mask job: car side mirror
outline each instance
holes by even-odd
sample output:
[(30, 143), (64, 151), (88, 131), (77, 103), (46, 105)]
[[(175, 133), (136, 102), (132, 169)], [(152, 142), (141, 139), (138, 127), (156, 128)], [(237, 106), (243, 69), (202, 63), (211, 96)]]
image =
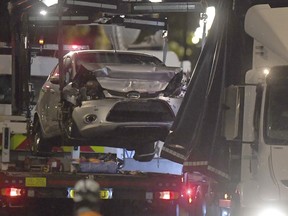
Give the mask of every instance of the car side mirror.
[(50, 82), (53, 84), (60, 84), (60, 80), (58, 74), (56, 77), (55, 75), (50, 77)]
[(224, 112), (225, 117), (224, 128), (224, 135), (227, 140), (231, 141), (237, 138), (239, 134), (239, 119), (240, 113), (239, 109), (240, 105), (240, 94), (239, 87), (232, 85), (226, 88), (225, 106), (223, 106), (225, 113)]

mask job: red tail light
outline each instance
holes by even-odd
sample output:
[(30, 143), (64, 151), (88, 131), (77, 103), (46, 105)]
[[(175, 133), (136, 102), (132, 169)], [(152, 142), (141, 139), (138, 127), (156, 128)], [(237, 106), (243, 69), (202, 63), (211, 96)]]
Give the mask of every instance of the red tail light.
[(179, 198), (179, 193), (172, 191), (164, 191), (160, 192), (159, 200), (160, 199), (167, 200), (174, 200)]
[(181, 197), (188, 201), (190, 203), (192, 203), (193, 199), (194, 200), (196, 193), (196, 189), (198, 189), (194, 186), (195, 187), (191, 186), (189, 187), (184, 187), (182, 191)]
[(189, 188), (188, 187), (185, 191), (185, 193), (187, 196), (191, 196), (193, 193), (193, 189)]
[(12, 188), (5, 188), (1, 189), (1, 194), (2, 196), (11, 197), (19, 197), (24, 195), (25, 194), (25, 190), (23, 189), (11, 187)]

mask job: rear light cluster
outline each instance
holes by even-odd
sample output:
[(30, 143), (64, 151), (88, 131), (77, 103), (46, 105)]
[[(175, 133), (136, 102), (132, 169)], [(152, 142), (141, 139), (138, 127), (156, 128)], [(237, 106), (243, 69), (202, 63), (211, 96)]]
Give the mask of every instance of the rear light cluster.
[(11, 187), (9, 188), (2, 188), (1, 191), (1, 196), (10, 197), (20, 197), (25, 195), (26, 194), (26, 190), (24, 189)]
[(179, 194), (178, 192), (170, 191), (161, 191), (163, 192), (159, 192), (159, 199), (166, 200), (175, 200), (179, 198)]

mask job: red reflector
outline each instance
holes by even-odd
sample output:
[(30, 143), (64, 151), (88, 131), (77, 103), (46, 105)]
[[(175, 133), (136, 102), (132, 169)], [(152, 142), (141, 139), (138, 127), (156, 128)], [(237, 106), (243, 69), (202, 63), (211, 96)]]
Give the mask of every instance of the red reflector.
[(18, 197), (23, 195), (24, 194), (24, 190), (17, 188), (5, 188), (1, 189), (1, 192), (2, 196), (13, 197)]
[(178, 194), (177, 192), (169, 191), (164, 191), (160, 192), (160, 194), (159, 199), (168, 200), (173, 200), (178, 199)]

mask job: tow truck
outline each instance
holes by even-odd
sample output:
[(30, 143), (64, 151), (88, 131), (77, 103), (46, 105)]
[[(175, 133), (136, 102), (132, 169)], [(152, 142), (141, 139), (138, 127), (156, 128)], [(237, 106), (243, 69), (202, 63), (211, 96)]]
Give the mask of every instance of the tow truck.
[[(130, 153), (122, 149), (120, 160), (119, 155), (120, 149), (99, 146), (61, 147), (54, 148), (52, 153), (45, 157), (35, 156), (31, 150), (30, 125), (29, 111), (25, 110), (24, 115), (12, 115), (11, 101), (2, 100), (3, 104), (0, 105), (3, 108), (0, 117), (1, 139), (1, 164), (0, 179), (1, 191), (0, 195), (1, 215), (22, 215), (40, 214), (41, 209), (46, 208), (38, 203), (50, 201), (50, 207), (57, 206), (60, 200), (66, 205), (71, 206), (57, 214), (64, 214), (71, 215), (73, 207), (74, 185), (81, 179), (95, 179), (101, 186), (100, 197), (103, 201), (103, 214), (108, 215), (134, 215), (138, 214), (161, 215), (178, 215), (181, 196), (181, 176), (178, 174), (157, 173), (151, 172), (152, 168), (149, 168), (150, 172), (141, 172), (137, 166), (133, 165), (132, 158), (126, 158)], [(32, 57), (33, 61), (31, 67), (31, 76), (35, 78), (36, 72), (39, 72), (38, 68), (43, 68), (43, 64), (50, 63), (49, 68), (53, 67), (57, 62), (55, 58), (43, 57)], [(1, 63), (4, 69), (0, 71), (2, 76), (11, 76), (11, 55), (0, 55)], [(154, 160), (154, 163), (146, 164), (146, 166), (153, 166), (160, 170), (168, 162), (159, 158)], [(42, 70), (40, 76), (45, 79), (49, 73)], [(33, 98), (35, 93), (28, 92)], [(47, 208), (47, 214), (53, 214)], [(39, 205), (37, 210), (35, 210), (35, 205)], [(49, 49), (47, 46), (41, 49)], [(130, 166), (131, 171), (126, 168)], [(115, 206), (112, 209), (108, 206)], [(7, 82), (11, 81), (11, 79), (7, 79)]]
[[(127, 161), (118, 160), (117, 154), (112, 153), (86, 152), (80, 151), (79, 147), (75, 146), (70, 153), (64, 152), (54, 152), (47, 157), (34, 156), (28, 149), (21, 151), (11, 150), (11, 140), (14, 135), (23, 135), (29, 144), (30, 120), (31, 116), (30, 109), (30, 99), (31, 91), (29, 87), (30, 59), (29, 35), (28, 24), (42, 23), (43, 25), (58, 24), (61, 30), (63, 23), (83, 24), (83, 18), (76, 14), (68, 19), (62, 10), (66, 6), (72, 9), (76, 7), (83, 10), (92, 7), (97, 11), (122, 14), (154, 13), (169, 9), (173, 13), (175, 4), (184, 6), (178, 8), (179, 12), (202, 11), (202, 6), (199, 2), (191, 3), (185, 1), (174, 3), (160, 3), (158, 9), (153, 8), (147, 9), (147, 5), (143, 3), (116, 1), (110, 4), (102, 1), (92, 2), (66, 1), (64, 6), (61, 0), (58, 5), (60, 12), (52, 19), (40, 20), (26, 13), (26, 9), (32, 7), (37, 1), (11, 1), (12, 35), (12, 94), (11, 113), (0, 117), (0, 126), (2, 133), (1, 167), (0, 176), (0, 192), (1, 215), (41, 215), (52, 214), (71, 215), (74, 193), (74, 186), (79, 179), (95, 179), (101, 186), (100, 197), (103, 201), (101, 210), (104, 215), (181, 215), (187, 213), (183, 206), (189, 205), (194, 198), (193, 187), (184, 188), (182, 174), (175, 174), (134, 171), (120, 169)], [(124, 25), (142, 25), (143, 19), (121, 18)], [(60, 71), (62, 66), (61, 61), (63, 50), (62, 34), (60, 30), (58, 37), (59, 41), (58, 48)], [(154, 18), (144, 22), (145, 26), (153, 24), (156, 28), (166, 28), (165, 22), (156, 22)], [(156, 158), (156, 163), (161, 166), (162, 158)], [(92, 23), (91, 17), (85, 18), (86, 22)], [(54, 210), (59, 205), (63, 207)], [(46, 1), (39, 1), (41, 5)], [(16, 28), (20, 24), (23, 28)], [(64, 210), (60, 214), (59, 209)], [(18, 14), (23, 14), (19, 18)]]
[[(70, 157), (62, 153), (54, 157), (42, 158), (22, 156), (22, 162), (19, 163), (20, 153), (15, 154), (18, 162), (12, 164), (12, 153), (9, 157), (9, 138), (12, 132), (25, 133), (26, 124), (21, 114), (26, 108), (18, 101), (14, 100), (13, 116), (19, 116), (11, 119), (5, 117), (2, 126), (3, 130), (2, 147), (2, 168), (0, 181), (2, 210), (11, 215), (17, 207), (28, 207), (26, 201), (38, 201), (51, 198), (58, 201), (73, 197), (73, 186), (80, 178), (92, 178), (99, 182), (101, 189), (100, 195), (102, 199), (108, 215), (193, 215), (197, 216), (212, 215), (228, 215), (245, 216), (252, 212), (274, 215), (283, 215), (281, 207), (265, 210), (265, 205), (286, 203), (286, 178), (281, 175), (281, 170), (286, 172), (284, 160), (277, 160), (285, 157), (285, 145), (268, 146), (264, 133), (266, 117), (265, 105), (270, 96), (266, 97), (270, 86), (281, 80), (271, 78), (273, 73), (277, 74), (277, 66), (287, 64), (285, 34), (277, 24), (282, 23), (287, 13), (282, 13), (288, 8), (276, 9), (262, 6), (253, 8), (247, 12), (245, 30), (254, 40), (254, 52), (248, 56), (250, 61), (254, 61), (254, 65), (244, 64), (235, 53), (240, 55), (242, 50), (236, 49), (229, 40), (229, 33), (233, 32), (228, 28), (231, 14), (232, 2), (220, 0), (216, 9), (223, 11), (217, 14), (210, 33), (196, 65), (179, 112), (161, 151), (161, 156), (184, 166), (181, 174), (164, 174), (145, 172), (123, 171), (115, 158), (111, 157), (97, 163), (88, 162), (89, 169), (81, 168), (81, 154), (76, 146)], [(165, 1), (161, 3), (154, 3), (143, 1), (87, 1), (68, 1), (63, 5), (68, 8), (88, 9), (92, 6), (94, 10), (115, 14), (148, 14), (165, 12), (186, 12), (202, 9), (201, 1)], [(163, 26), (163, 22), (145, 22), (142, 18), (132, 21), (132, 17), (112, 16), (108, 19), (101, 19), (100, 22), (117, 20), (117, 22), (128, 26), (141, 24), (158, 26)], [(48, 22), (71, 22), (72, 19), (61, 19), (63, 3), (59, 2), (60, 13)], [(228, 76), (240, 76), (231, 87), (226, 89)], [(94, 172), (109, 164), (114, 164), (114, 169), (104, 172)], [(259, 65), (271, 67), (271, 75), (259, 69)], [(27, 8), (27, 2), (19, 1), (15, 8)], [(39, 20), (32, 18), (31, 22), (39, 22), (47, 24), (47, 20)], [(13, 124), (17, 122), (22, 125), (17, 132)], [(86, 16), (85, 21), (91, 24), (90, 16)], [(23, 37), (22, 46), (25, 42), (25, 35), (17, 33)], [(255, 26), (265, 29), (265, 34)], [(282, 14), (282, 19), (275, 14)], [(22, 64), (20, 60), (13, 62)], [(83, 18), (76, 22), (83, 22)], [(23, 55), (27, 54), (24, 48)], [(244, 88), (246, 93), (241, 94)], [(275, 36), (279, 36), (275, 42)], [(16, 70), (13, 76), (17, 76)], [(61, 54), (61, 43), (59, 49)], [(271, 19), (267, 19), (268, 14)]]

